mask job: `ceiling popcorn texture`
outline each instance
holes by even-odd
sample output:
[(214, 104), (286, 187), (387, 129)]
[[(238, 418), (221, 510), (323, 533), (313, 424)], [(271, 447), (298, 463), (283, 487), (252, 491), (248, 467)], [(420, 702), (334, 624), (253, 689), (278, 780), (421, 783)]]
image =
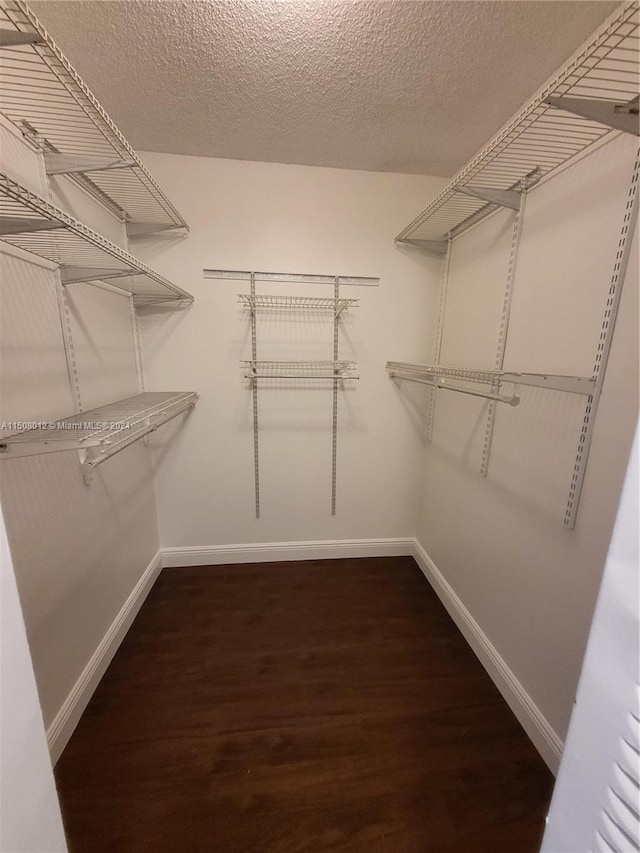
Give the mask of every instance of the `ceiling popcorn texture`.
[(449, 176), (462, 166), (618, 5), (610, 2), (526, 2), (522, 0), (503, 2), (413, 2), (409, 0), (145, 0), (71, 0), (46, 0), (29, 4), (134, 147), (141, 150), (261, 161)]

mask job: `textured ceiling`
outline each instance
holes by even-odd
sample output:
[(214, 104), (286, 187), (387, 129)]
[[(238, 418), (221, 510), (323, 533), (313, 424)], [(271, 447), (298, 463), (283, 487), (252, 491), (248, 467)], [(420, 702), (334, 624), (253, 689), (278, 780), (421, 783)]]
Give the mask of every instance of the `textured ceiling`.
[(383, 171), (447, 175), (454, 173), (563, 62), (618, 4), (607, 2), (526, 2), (519, 0), (504, 2), (412, 2), (408, 0), (159, 0), (72, 0), (48, 0), (29, 4), (135, 148), (153, 151)]

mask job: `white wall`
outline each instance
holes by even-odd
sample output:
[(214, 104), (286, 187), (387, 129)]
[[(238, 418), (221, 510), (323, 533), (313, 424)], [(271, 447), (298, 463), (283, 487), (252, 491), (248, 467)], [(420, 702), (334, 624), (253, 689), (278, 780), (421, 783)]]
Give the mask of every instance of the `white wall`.
[[(148, 448), (139, 442), (98, 467), (90, 486), (83, 483), (77, 454), (73, 451), (0, 462), (0, 486), (8, 535), (45, 724), (50, 731), (67, 697), (159, 547), (152, 473)], [(74, 413), (74, 398), (68, 378), (56, 290), (57, 274), (50, 264), (10, 248), (0, 253), (2, 284), (0, 322), (2, 344), (0, 368), (0, 421), (53, 420)], [(129, 298), (106, 288), (80, 284), (67, 287), (83, 410), (138, 393)], [(126, 246), (124, 227), (113, 216), (64, 178), (52, 181), (52, 201), (114, 241)], [(46, 197), (49, 189), (39, 157), (7, 126), (1, 127), (2, 171)]]
[(0, 631), (3, 660), (0, 669), (0, 784), (0, 850), (6, 853), (61, 853), (67, 849), (32, 666), (3, 519), (0, 513)]
[[(440, 267), (439, 258), (412, 257), (394, 247), (393, 237), (445, 183), (440, 179), (146, 153), (145, 162), (188, 221), (192, 232), (186, 241), (167, 235), (164, 241), (136, 241), (136, 251), (147, 262), (195, 295), (196, 303), (181, 315), (150, 311), (141, 322), (147, 389), (195, 389), (202, 398), (185, 426), (176, 423), (173, 438), (157, 459), (156, 480), (161, 544), (166, 547), (206, 547), (247, 543), (412, 537), (419, 497), (424, 414), (398, 395), (383, 366), (399, 345), (412, 359), (424, 359), (432, 348), (433, 307)], [(340, 355), (358, 360), (361, 379), (339, 395), (338, 512), (334, 519), (330, 513), (331, 433), (331, 387), (275, 384), (260, 392), (261, 519), (254, 518), (251, 396), (238, 362), (251, 354), (249, 318), (237, 303), (237, 292), (247, 291), (248, 283), (203, 279), (203, 267), (381, 277), (380, 287), (345, 287), (342, 295), (359, 297), (361, 306), (344, 317)], [(332, 321), (319, 317), (275, 314), (258, 318), (259, 358), (332, 358)], [(258, 285), (258, 292), (333, 295), (330, 287)]]
[[(522, 386), (520, 407), (499, 406), (488, 477), (483, 479), (479, 472), (487, 403), (445, 391), (438, 393), (432, 444), (427, 451), (418, 540), (558, 737), (565, 736), (637, 417), (637, 305), (637, 245), (623, 296), (575, 531), (562, 525), (585, 399)], [(505, 370), (591, 375), (637, 147), (631, 137), (619, 137), (531, 192), (527, 202), (513, 296), (512, 316), (505, 361)], [(513, 214), (503, 211), (454, 241), (441, 362), (480, 367), (493, 367)]]

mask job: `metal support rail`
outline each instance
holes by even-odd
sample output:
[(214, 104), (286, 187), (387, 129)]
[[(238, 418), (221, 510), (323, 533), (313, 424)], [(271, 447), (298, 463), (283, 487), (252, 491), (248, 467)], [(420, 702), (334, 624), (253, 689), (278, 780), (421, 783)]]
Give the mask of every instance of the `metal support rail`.
[(132, 294), (136, 305), (160, 302), (193, 302), (193, 296), (163, 277), (122, 249), (55, 206), (0, 172), (0, 239), (58, 265), (63, 285), (95, 281), (107, 281), (114, 286)]
[(22, 431), (0, 439), (0, 460), (72, 450), (79, 452), (83, 476), (88, 485), (95, 467), (184, 412), (191, 410), (197, 404), (198, 396), (197, 392), (147, 392), (49, 423), (30, 424)]
[(134, 151), (25, 2), (21, 0), (3, 0), (0, 9), (0, 111), (43, 150), (48, 175), (66, 174), (126, 222), (129, 236), (176, 228), (189, 229), (184, 220), (157, 185)]

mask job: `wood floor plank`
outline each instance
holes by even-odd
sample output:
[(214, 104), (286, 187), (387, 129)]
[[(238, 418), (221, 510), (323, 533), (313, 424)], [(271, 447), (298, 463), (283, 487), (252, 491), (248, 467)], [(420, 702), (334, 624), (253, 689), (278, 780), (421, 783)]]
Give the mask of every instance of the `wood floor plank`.
[(99, 686), (55, 771), (71, 853), (307, 853), (363, 851), (378, 853), (534, 853), (539, 846), (553, 778), (511, 712), (411, 558), (372, 558), (167, 569), (162, 573)]

